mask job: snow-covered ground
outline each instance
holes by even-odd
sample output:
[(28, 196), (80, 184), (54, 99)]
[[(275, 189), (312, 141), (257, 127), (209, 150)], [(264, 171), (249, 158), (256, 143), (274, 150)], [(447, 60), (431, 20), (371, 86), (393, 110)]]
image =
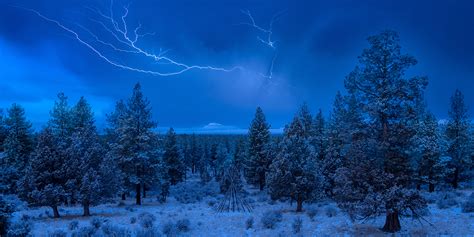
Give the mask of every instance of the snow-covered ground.
[[(202, 185), (195, 179), (179, 187), (172, 187), (172, 194), (165, 203), (159, 203), (155, 197), (145, 198), (142, 206), (135, 205), (132, 199), (122, 202), (117, 199), (117, 203), (100, 205), (92, 208), (92, 217), (81, 217), (82, 210), (81, 206), (73, 207), (61, 207), (59, 213), (63, 216), (59, 219), (50, 218), (51, 209), (46, 207), (25, 209), (14, 213), (13, 221), (18, 222), (24, 215), (28, 215), (32, 222), (32, 236), (47, 236), (59, 229), (70, 234), (69, 226), (71, 222), (78, 221), (79, 228), (91, 226), (91, 221), (98, 218), (112, 225), (129, 229), (132, 234), (142, 229), (138, 221), (132, 224), (138, 217), (140, 213), (147, 212), (152, 214), (157, 218), (153, 225), (161, 233), (165, 224), (187, 218), (190, 222), (190, 230), (186, 232), (180, 232), (179, 236), (322, 236), (380, 236), (387, 235), (378, 229), (383, 226), (384, 217), (366, 221), (365, 223), (351, 222), (347, 215), (337, 208), (334, 203), (326, 202), (304, 205), (305, 212), (295, 213), (295, 204), (291, 205), (287, 202), (272, 202), (267, 194), (251, 188), (247, 188), (248, 196), (253, 202), (253, 211), (249, 213), (238, 212), (220, 213), (215, 210), (222, 195), (214, 197), (208, 196), (195, 203), (184, 204), (178, 201), (184, 194), (186, 188), (198, 189)], [(439, 209), (436, 204), (429, 204), (430, 213), (425, 216), (426, 221), (420, 221), (409, 218), (401, 219), (402, 229), (396, 236), (474, 236), (474, 213), (462, 213), (459, 205), (445, 209)], [(264, 228), (261, 219), (266, 211), (277, 211), (282, 213), (282, 221), (277, 223), (273, 229)], [(301, 232), (296, 235), (293, 231), (293, 223), (298, 216), (303, 220)], [(458, 193), (458, 203), (462, 202), (472, 191), (468, 190)], [(249, 218), (253, 218), (254, 222), (253, 227), (248, 229), (246, 223)], [(209, 189), (217, 188), (217, 184), (205, 186)], [(317, 212), (313, 218), (308, 217), (310, 212)], [(215, 191), (210, 190), (208, 194)]]

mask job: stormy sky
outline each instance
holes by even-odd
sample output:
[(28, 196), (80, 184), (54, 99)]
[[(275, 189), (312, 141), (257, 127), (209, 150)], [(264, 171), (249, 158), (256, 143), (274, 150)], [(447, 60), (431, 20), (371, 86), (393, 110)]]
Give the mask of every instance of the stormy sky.
[[(68, 0), (0, 0), (0, 108), (5, 108), (16, 102), (25, 107), (28, 117), (38, 129), (45, 124), (57, 93), (64, 92), (74, 104), (80, 96), (85, 96), (93, 107), (99, 128), (105, 126), (105, 115), (113, 110), (115, 100), (128, 98), (135, 83), (140, 82), (144, 92), (151, 102), (154, 118), (162, 128), (172, 126), (183, 132), (223, 132), (227, 131), (242, 132), (252, 119), (256, 107), (261, 105), (275, 132), (289, 122), (299, 105), (306, 101), (315, 113), (320, 107), (327, 116), (330, 111), (335, 93), (339, 90), (344, 91), (343, 83), (345, 76), (357, 65), (357, 57), (367, 45), (367, 37), (388, 28), (399, 32), (403, 51), (416, 57), (419, 63), (407, 74), (429, 76), (429, 84), (426, 95), (429, 108), (440, 119), (446, 118), (451, 95), (457, 87), (464, 92), (467, 104), (473, 108), (474, 94), (474, 5), (473, 1), (391, 0), (284, 1), (280, 0), (267, 1), (257, 0), (250, 1), (202, 0), (114, 1), (110, 10), (110, 1)], [(88, 31), (93, 32), (104, 41), (110, 42), (114, 40), (96, 20), (104, 20), (92, 8), (108, 14), (112, 11), (117, 22), (124, 11), (123, 6), (128, 6), (129, 12), (126, 20), (132, 30), (141, 23), (143, 32), (155, 32), (140, 39), (137, 43), (140, 47), (156, 54), (167, 49), (166, 55), (180, 63), (227, 68), (238, 66), (244, 68), (230, 72), (194, 69), (174, 76), (164, 77), (122, 69), (114, 66), (101, 58), (89, 48), (77, 41), (71, 33), (25, 9), (33, 9), (75, 31), (115, 62), (149, 70), (174, 70), (170, 65), (154, 62), (134, 53), (122, 53), (96, 41)], [(258, 25), (267, 28), (274, 14), (283, 12), (273, 26), (273, 39), (277, 48), (271, 81), (259, 74), (267, 75), (275, 51), (258, 40), (267, 35), (244, 23), (250, 20), (240, 10), (249, 10)]]

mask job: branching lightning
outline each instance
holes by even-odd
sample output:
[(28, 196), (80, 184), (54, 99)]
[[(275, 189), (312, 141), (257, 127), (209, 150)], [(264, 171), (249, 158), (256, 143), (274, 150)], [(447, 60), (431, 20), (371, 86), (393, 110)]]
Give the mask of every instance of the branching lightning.
[[(129, 10), (128, 6), (123, 6), (123, 12), (119, 17), (118, 21), (113, 12), (113, 0), (110, 3), (110, 11), (109, 15), (105, 14), (99, 10), (91, 8), (87, 8), (98, 15), (102, 19), (89, 19), (93, 22), (102, 27), (104, 31), (117, 42), (110, 42), (105, 40), (98, 35), (82, 25), (76, 24), (82, 31), (87, 33), (91, 37), (87, 37), (80, 32), (75, 30), (71, 27), (69, 27), (57, 20), (52, 19), (33, 9), (21, 8), (35, 14), (46, 21), (54, 24), (63, 30), (71, 34), (75, 40), (88, 48), (104, 61), (116, 67), (123, 69), (141, 73), (149, 74), (157, 76), (172, 76), (181, 74), (194, 69), (201, 70), (206, 70), (226, 72), (231, 72), (237, 70), (243, 70), (243, 67), (237, 66), (231, 68), (197, 65), (191, 65), (180, 62), (165, 55), (169, 50), (160, 50), (158, 54), (146, 50), (138, 45), (139, 40), (146, 36), (153, 35), (155, 33), (146, 32), (142, 32), (142, 25), (140, 24), (131, 31), (127, 21)], [(125, 64), (112, 59), (106, 55), (103, 48), (97, 47), (96, 43), (105, 46), (118, 53), (140, 55), (149, 59), (157, 65), (170, 65), (174, 67), (174, 70), (170, 71), (150, 70)], [(89, 38), (94, 40), (87, 40)]]
[(260, 32), (265, 37), (257, 36), (257, 40), (265, 45), (271, 49), (272, 49), (273, 53), (268, 70), (266, 74), (260, 73), (260, 77), (261, 76), (270, 80), (273, 78), (274, 65), (278, 55), (277, 41), (272, 39), (273, 33), (273, 27), (275, 22), (279, 20), (279, 19), (286, 11), (281, 11), (273, 16), (269, 24), (268, 28), (265, 28), (257, 24), (256, 23), (254, 18), (249, 10), (242, 10), (241, 12), (248, 17), (248, 22), (240, 23), (242, 24), (250, 26)]

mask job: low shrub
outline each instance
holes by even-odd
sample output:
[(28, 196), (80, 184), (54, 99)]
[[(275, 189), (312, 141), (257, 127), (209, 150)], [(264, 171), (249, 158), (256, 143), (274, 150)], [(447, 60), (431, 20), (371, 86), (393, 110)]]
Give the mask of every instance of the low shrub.
[(471, 194), (468, 199), (467, 201), (462, 204), (462, 212), (467, 213), (469, 213), (474, 212), (474, 193), (471, 193)]
[(93, 217), (95, 218), (92, 218), (90, 222), (91, 226), (97, 229), (99, 229), (102, 225), (104, 221), (103, 219), (98, 217)]
[(178, 232), (176, 225), (170, 221), (163, 225), (162, 229), (162, 233), (165, 235), (169, 237), (174, 236), (176, 236)]
[(161, 233), (155, 228), (145, 228), (137, 230), (136, 235), (136, 237), (160, 237), (161, 235)]
[(293, 231), (295, 234), (300, 233), (302, 228), (303, 222), (303, 221), (300, 217), (296, 217), (294, 220), (293, 225), (292, 223)]
[(147, 228), (152, 228), (155, 221), (156, 221), (156, 217), (152, 214), (148, 212), (143, 212), (138, 215), (138, 219), (139, 223), (142, 227), (146, 229)]
[(246, 225), (246, 229), (250, 229), (253, 228), (254, 224), (254, 218), (252, 217), (250, 217), (246, 220), (245, 225)]
[(21, 237), (30, 236), (31, 228), (32, 223), (28, 220), (21, 220), (19, 221), (11, 224), (8, 229), (7, 236), (12, 237)]
[(135, 224), (137, 222), (137, 218), (135, 217), (131, 217), (130, 219), (130, 223), (133, 224)]
[(442, 193), (436, 203), (438, 208), (441, 209), (445, 209), (458, 205), (457, 201), (456, 200), (456, 195), (453, 194), (449, 192), (445, 192), (447, 193)]
[(85, 226), (87, 227), (82, 227), (77, 230), (73, 232), (72, 231), (71, 237), (90, 237), (94, 235), (96, 233), (97, 229), (92, 226)]
[(315, 216), (317, 215), (318, 210), (314, 208), (309, 208), (311, 209), (307, 209), (306, 212), (307, 215), (310, 219), (311, 220), (313, 221)]
[(77, 229), (79, 225), (78, 221), (74, 220), (75, 221), (71, 221), (68, 225), (68, 229), (72, 231), (73, 230)]
[(64, 231), (59, 229), (54, 231), (53, 232), (48, 234), (48, 237), (67, 237), (67, 233)]
[(268, 211), (264, 213), (261, 219), (261, 222), (264, 228), (270, 229), (274, 229), (277, 223), (281, 222), (282, 220), (282, 216), (281, 212), (275, 211)]
[(190, 229), (190, 223), (189, 219), (181, 219), (176, 222), (177, 230), (180, 232), (188, 232)]
[(327, 206), (325, 209), (326, 216), (329, 217), (333, 217), (337, 216), (338, 211), (337, 210), (334, 206)]
[(121, 227), (113, 225), (109, 223), (107, 223), (103, 225), (101, 229), (104, 236), (107, 237), (130, 237), (132, 236), (132, 232), (128, 229), (124, 227)]

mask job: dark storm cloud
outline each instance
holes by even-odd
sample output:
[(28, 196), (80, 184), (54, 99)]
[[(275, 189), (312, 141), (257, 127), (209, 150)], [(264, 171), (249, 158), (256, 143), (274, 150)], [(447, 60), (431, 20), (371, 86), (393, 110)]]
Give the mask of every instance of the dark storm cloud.
[[(343, 79), (356, 65), (358, 55), (367, 44), (365, 38), (384, 29), (393, 29), (400, 32), (403, 50), (415, 56), (420, 63), (409, 74), (428, 75), (430, 80), (427, 96), (429, 107), (440, 119), (447, 116), (449, 97), (456, 88), (463, 89), (468, 105), (474, 104), (474, 96), (471, 92), (474, 87), (474, 19), (472, 15), (474, 4), (470, 1), (377, 1), (373, 0), (359, 1), (209, 1), (178, 0), (174, 1), (131, 1), (129, 21), (132, 25), (140, 22), (148, 32), (157, 32), (155, 36), (145, 38), (141, 46), (151, 50), (170, 49), (169, 55), (182, 62), (227, 67), (242, 65), (260, 73), (267, 70), (272, 53), (256, 40), (258, 32), (240, 23), (247, 20), (240, 10), (251, 10), (258, 24), (267, 25), (274, 13), (285, 10), (286, 14), (275, 24), (274, 35), (279, 44), (278, 59), (275, 63), (275, 75), (279, 83), (271, 84), (258, 77), (257, 73), (239, 72), (227, 73), (207, 71), (192, 71), (172, 77), (157, 77), (119, 69), (105, 62), (62, 30), (30, 13), (12, 6), (33, 8), (72, 27), (78, 23), (100, 33), (100, 28), (89, 21), (91, 14), (85, 7), (98, 7), (106, 11), (109, 1), (60, 1), (6, 0), (0, 4), (0, 96), (1, 108), (15, 102), (25, 104), (32, 120), (39, 124), (46, 119), (57, 92), (64, 91), (74, 102), (81, 94), (87, 97), (94, 107), (98, 122), (103, 123), (104, 114), (112, 109), (116, 100), (127, 97), (136, 81), (142, 83), (144, 91), (151, 101), (155, 118), (162, 127), (200, 128), (212, 122), (224, 124), (234, 131), (247, 126), (253, 115), (256, 106), (262, 106), (273, 127), (277, 129), (285, 124), (304, 100), (315, 111), (321, 107), (328, 114), (336, 91), (343, 90)], [(148, 68), (157, 67), (140, 58), (114, 55), (114, 59)], [(117, 15), (121, 5), (128, 3), (115, 1)]]

